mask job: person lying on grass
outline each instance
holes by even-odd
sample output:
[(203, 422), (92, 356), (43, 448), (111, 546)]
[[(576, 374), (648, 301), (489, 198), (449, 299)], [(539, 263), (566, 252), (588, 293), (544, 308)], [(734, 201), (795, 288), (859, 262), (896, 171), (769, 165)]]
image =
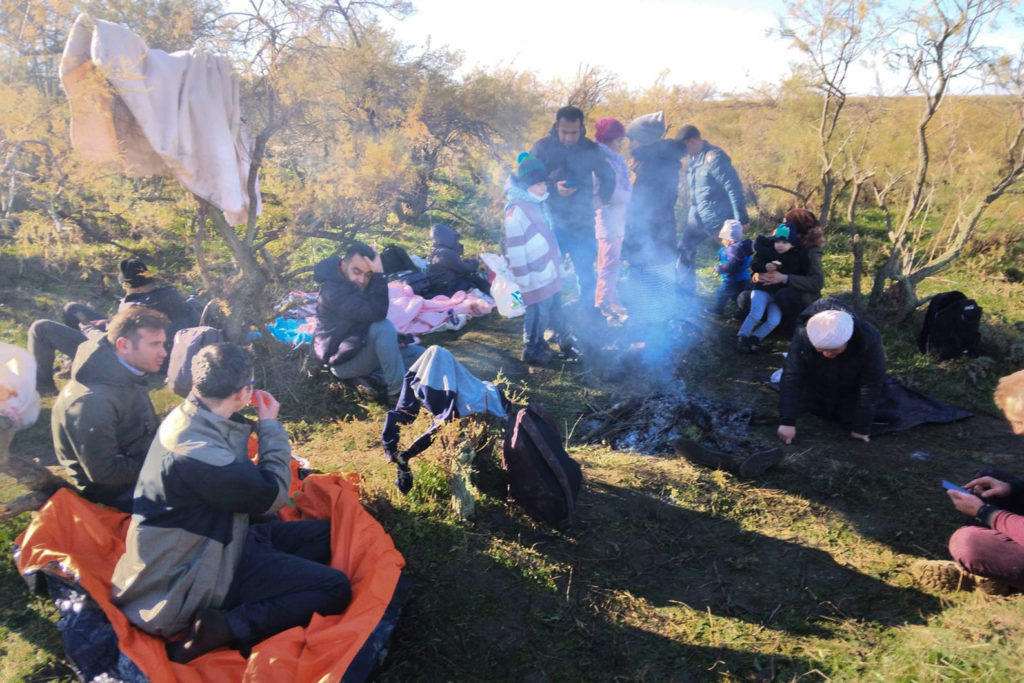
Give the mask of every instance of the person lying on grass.
[[(956, 530), (950, 538), (948, 546), (954, 561), (919, 560), (912, 565), (911, 574), (925, 587), (941, 590), (976, 589), (991, 594), (1005, 594), (1013, 590), (1024, 590), (1024, 480), (999, 469), (984, 469), (963, 487), (972, 493), (949, 490), (948, 494), (955, 508), (974, 522)], [(994, 393), (995, 402), (1009, 422), (1015, 435), (1024, 435), (1024, 369), (1001, 379)]]

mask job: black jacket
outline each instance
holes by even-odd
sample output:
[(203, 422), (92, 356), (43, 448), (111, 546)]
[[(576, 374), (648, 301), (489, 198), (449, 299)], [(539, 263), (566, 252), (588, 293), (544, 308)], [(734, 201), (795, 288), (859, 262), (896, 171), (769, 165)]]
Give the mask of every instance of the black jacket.
[(480, 289), (489, 295), (489, 284), (478, 272), (478, 261), (474, 259), (462, 259), (464, 249), (458, 232), (442, 224), (436, 224), (431, 227), (430, 234), (433, 244), (433, 250), (426, 270), (430, 285), (427, 298), (439, 295), (451, 296), (458, 291), (467, 291), (474, 288)]
[(198, 316), (195, 311), (185, 300), (175, 287), (168, 285), (164, 285), (147, 292), (126, 294), (122, 299), (119, 306), (119, 311), (135, 305), (140, 305), (160, 311), (170, 319), (170, 327), (167, 331), (168, 343), (172, 340), (174, 335), (178, 330), (198, 325)]
[(785, 364), (780, 387), (780, 425), (795, 425), (797, 416), (801, 409), (802, 394), (815, 401), (834, 404), (853, 403), (853, 415), (843, 415), (850, 422), (852, 431), (862, 434), (870, 434), (872, 422), (882, 397), (886, 373), (886, 358), (880, 334), (871, 324), (854, 316), (854, 331), (845, 351), (831, 360), (818, 353), (808, 338), (806, 330), (807, 320), (818, 312), (835, 309), (854, 314), (850, 309), (836, 299), (826, 298), (815, 302), (801, 313)]
[(366, 338), (370, 324), (386, 318), (390, 301), (385, 277), (379, 273), (373, 273), (366, 288), (361, 289), (340, 270), (341, 258), (336, 255), (318, 262), (314, 268), (314, 279), (321, 284), (317, 306), (317, 321), (313, 342), (314, 352), (320, 361), (329, 365), (338, 365), (352, 358), (366, 343)]
[[(807, 275), (811, 267), (807, 252), (796, 242), (793, 242), (793, 247), (784, 254), (780, 254), (775, 250), (773, 240), (765, 235), (758, 235), (754, 243), (754, 256), (750, 265), (751, 273), (762, 273), (767, 272), (767, 264), (777, 260), (781, 265), (778, 272), (789, 275)], [(788, 283), (781, 283), (770, 285), (755, 283), (754, 288), (770, 292), (774, 292), (786, 287)]]
[(673, 261), (676, 256), (676, 222), (675, 209), (679, 189), (681, 161), (686, 152), (685, 143), (672, 139), (662, 139), (635, 149), (632, 154), (634, 162), (635, 178), (632, 194), (627, 208), (623, 255), (632, 265), (652, 265)]
[[(595, 217), (591, 174), (596, 176), (598, 184), (597, 194), (602, 202), (606, 203), (610, 200), (615, 188), (615, 174), (598, 145), (584, 136), (575, 145), (565, 146), (559, 141), (556, 126), (552, 126), (550, 134), (536, 142), (529, 153), (541, 160), (549, 173), (548, 182), (549, 197), (547, 201), (557, 230), (579, 237), (594, 239)], [(556, 183), (562, 180), (578, 181), (577, 191), (567, 198), (558, 194)]]

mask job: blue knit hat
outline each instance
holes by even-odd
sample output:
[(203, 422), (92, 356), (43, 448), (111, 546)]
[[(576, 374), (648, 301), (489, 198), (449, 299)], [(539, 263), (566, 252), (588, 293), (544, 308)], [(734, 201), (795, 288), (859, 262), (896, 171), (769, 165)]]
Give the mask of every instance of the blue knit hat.
[(788, 223), (781, 223), (776, 230), (773, 237), (773, 242), (780, 241), (786, 241), (795, 244), (796, 240), (794, 233), (793, 226)]
[(544, 163), (539, 159), (526, 152), (522, 152), (517, 158), (518, 167), (515, 176), (515, 181), (521, 188), (525, 189), (535, 184), (546, 180), (548, 173)]

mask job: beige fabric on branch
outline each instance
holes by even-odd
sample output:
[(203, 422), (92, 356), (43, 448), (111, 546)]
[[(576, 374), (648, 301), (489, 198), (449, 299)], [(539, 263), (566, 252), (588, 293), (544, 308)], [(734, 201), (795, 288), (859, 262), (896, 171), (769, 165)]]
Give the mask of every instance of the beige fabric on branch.
[[(232, 226), (248, 222), (249, 200), (246, 188), (250, 161), (248, 136), (240, 116), (238, 83), (227, 58), (194, 49), (171, 53), (148, 48), (144, 41), (125, 27), (82, 14), (76, 19), (62, 55), (60, 75), (72, 109), (71, 139), (74, 148), (92, 160), (115, 164), (130, 176), (172, 175), (193, 193), (221, 209)], [(261, 210), (257, 185), (256, 214)]]

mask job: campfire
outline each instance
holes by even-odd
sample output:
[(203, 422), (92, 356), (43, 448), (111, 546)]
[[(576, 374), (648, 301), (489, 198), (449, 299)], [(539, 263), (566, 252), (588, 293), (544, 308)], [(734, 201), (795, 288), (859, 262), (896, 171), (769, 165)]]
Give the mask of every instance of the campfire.
[(673, 451), (672, 443), (680, 437), (700, 442), (727, 453), (748, 452), (753, 446), (749, 439), (752, 412), (750, 408), (743, 408), (680, 389), (613, 399), (609, 407), (588, 412), (581, 419), (577, 429), (580, 434), (579, 441), (586, 444), (603, 444), (614, 449), (648, 455), (661, 455)]

